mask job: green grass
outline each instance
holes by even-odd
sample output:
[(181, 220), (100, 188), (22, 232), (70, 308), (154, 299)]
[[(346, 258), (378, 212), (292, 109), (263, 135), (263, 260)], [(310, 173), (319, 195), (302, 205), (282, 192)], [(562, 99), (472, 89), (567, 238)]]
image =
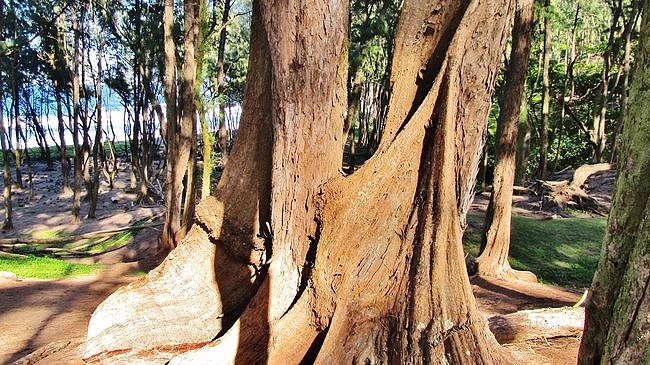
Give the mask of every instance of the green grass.
[[(597, 264), (605, 230), (606, 218), (577, 218), (542, 220), (517, 216), (513, 216), (511, 237), (510, 262), (512, 267), (519, 270), (527, 270), (535, 273), (542, 282), (566, 287), (583, 288), (589, 287)], [(476, 257), (481, 239), (481, 233), (468, 227), (464, 237), (465, 250)], [(468, 221), (473, 222), (482, 218), (468, 217)]]
[(56, 279), (88, 274), (92, 273), (99, 269), (101, 265), (72, 264), (59, 259), (31, 256), (24, 257), (0, 257), (0, 271), (7, 271), (15, 273), (18, 277), (24, 279), (28, 278), (45, 279)]
[(118, 247), (127, 243), (136, 235), (133, 231), (124, 231), (115, 234), (107, 238), (95, 238), (91, 239), (81, 247), (77, 248), (78, 244), (74, 243), (70, 243), (63, 246), (65, 248), (72, 249), (84, 252), (98, 252), (105, 251), (109, 249), (114, 247)]

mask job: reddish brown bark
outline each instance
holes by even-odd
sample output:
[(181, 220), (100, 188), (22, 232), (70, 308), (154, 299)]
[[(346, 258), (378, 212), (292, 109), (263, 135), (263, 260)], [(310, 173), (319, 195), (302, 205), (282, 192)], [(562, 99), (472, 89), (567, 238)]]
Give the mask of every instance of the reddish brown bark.
[(478, 259), (479, 267), (478, 274), (505, 278), (511, 278), (531, 280), (536, 281), (536, 277), (531, 273), (516, 272), (510, 266), (508, 259), (510, 244), (512, 201), (516, 164), (517, 133), (518, 129), (521, 102), (523, 97), (530, 50), (533, 19), (533, 1), (519, 1), (512, 32), (512, 48), (504, 85), (504, 94), (500, 100), (500, 112), (497, 127), (496, 163), (494, 172), (493, 189), (485, 220), (485, 230), (481, 250), (481, 254)]
[(173, 2), (165, 5), (164, 15), (165, 29), (165, 66), (166, 78), (165, 92), (167, 100), (167, 108), (171, 106), (172, 110), (168, 110), (166, 127), (167, 147), (166, 209), (165, 224), (163, 230), (162, 242), (166, 249), (170, 249), (177, 246), (190, 228), (194, 214), (195, 200), (194, 173), (196, 149), (196, 139), (197, 107), (195, 97), (195, 87), (198, 56), (200, 2), (195, 0), (184, 0), (184, 53), (179, 95), (176, 95), (176, 71), (175, 50), (171, 29), (173, 21), (173, 15), (167, 12), (173, 12)]
[[(461, 227), (476, 170), (499, 57), (507, 40), (508, 20), (514, 7), (511, 1), (490, 1), (432, 5), (418, 0), (404, 4), (391, 83), (393, 87), (387, 127), (391, 132), (374, 157), (350, 177), (341, 177), (341, 142), (345, 110), (347, 1), (300, 3), (256, 1), (253, 12), (250, 66), (240, 135), (215, 197), (203, 201), (197, 210), (197, 222), (183, 242), (157, 270), (106, 300), (91, 318), (86, 356), (97, 362), (141, 358), (163, 362), (182, 352), (170, 364), (220, 362), (277, 364), (306, 362), (325, 363), (375, 362), (414, 363), (446, 361), (459, 364), (508, 363), (510, 359), (499, 347), (477, 310), (463, 263)], [(153, 294), (158, 306), (149, 305)]]
[(539, 128), (540, 147), (538, 173), (539, 178), (543, 180), (546, 179), (548, 164), (548, 149), (549, 145), (548, 136), (550, 105), (550, 67), (552, 40), (552, 34), (553, 34), (550, 17), (551, 15), (550, 0), (545, 0), (544, 5), (544, 32), (543, 55), (543, 78), (542, 111), (541, 122)]

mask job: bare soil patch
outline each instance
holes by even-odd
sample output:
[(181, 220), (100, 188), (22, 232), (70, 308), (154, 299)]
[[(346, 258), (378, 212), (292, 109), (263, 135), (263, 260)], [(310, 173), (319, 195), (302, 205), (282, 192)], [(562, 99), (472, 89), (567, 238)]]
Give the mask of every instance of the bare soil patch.
[[(136, 233), (133, 239), (122, 248), (99, 255), (83, 258), (69, 258), (73, 262), (106, 264), (105, 268), (93, 275), (61, 280), (14, 280), (0, 279), (0, 321), (4, 330), (0, 334), (0, 364), (10, 364), (38, 349), (53, 343), (58, 346), (50, 346), (51, 355), (41, 354), (43, 364), (56, 364), (79, 363), (80, 359), (76, 349), (85, 337), (88, 321), (96, 306), (118, 288), (138, 278), (133, 272), (145, 272), (156, 266), (161, 259), (158, 249), (159, 229), (144, 229)], [(0, 232), (0, 238), (50, 238), (127, 227), (142, 219), (160, 216), (164, 211), (164, 207), (157, 205), (136, 205), (137, 194), (129, 188), (129, 172), (125, 163), (120, 169), (112, 189), (103, 181), (100, 187), (96, 219), (84, 219), (78, 224), (73, 224), (71, 214), (72, 196), (63, 193), (60, 168), (48, 169), (45, 164), (37, 163), (33, 167), (33, 186), (31, 190), (24, 170), (24, 189), (13, 189), (14, 229)], [(81, 213), (86, 214), (88, 207), (88, 202), (82, 199)], [(0, 215), (4, 218), (4, 209), (0, 209)]]

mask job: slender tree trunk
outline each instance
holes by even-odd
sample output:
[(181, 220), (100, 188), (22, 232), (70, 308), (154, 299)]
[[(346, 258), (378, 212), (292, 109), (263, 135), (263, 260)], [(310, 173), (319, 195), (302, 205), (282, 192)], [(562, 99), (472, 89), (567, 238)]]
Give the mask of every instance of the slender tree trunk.
[[(346, 106), (348, 2), (308, 2), (299, 7), (280, 2), (254, 2), (251, 35), (251, 52), (241, 129), (232, 156), (214, 196), (202, 201), (197, 210), (196, 225), (162, 265), (144, 279), (113, 295), (98, 308), (90, 322), (86, 353), (88, 362), (102, 362), (108, 358), (133, 360), (144, 357), (152, 363), (164, 363), (180, 351), (201, 348), (171, 360), (170, 364), (222, 362), (231, 363), (412, 363), (501, 364), (513, 362), (498, 345), (477, 310), (463, 262), (461, 232), (477, 174), (487, 112), (514, 5), (508, 1), (449, 2), (434, 12), (428, 2), (405, 2), (401, 15), (391, 78), (392, 89), (385, 134), (374, 157), (347, 178), (339, 174), (342, 156), (341, 142)], [(156, 295), (156, 307), (150, 306), (150, 295)], [(147, 319), (137, 319), (146, 307)]]
[(79, 78), (80, 64), (79, 56), (80, 52), (79, 39), (80, 41), (80, 34), (78, 14), (73, 11), (72, 20), (72, 29), (74, 34), (73, 47), (73, 58), (72, 83), (73, 115), (71, 119), (72, 127), (71, 125), (74, 151), (74, 175), (73, 194), (72, 217), (72, 222), (77, 224), (80, 220), (81, 195), (82, 165), (83, 155), (79, 141), (80, 125), (80, 82)]
[[(163, 231), (163, 244), (168, 248), (176, 247), (190, 228), (194, 211), (194, 172), (196, 141), (196, 117), (195, 84), (197, 65), (196, 57), (199, 37), (199, 24), (200, 2), (195, 0), (184, 0), (184, 49), (183, 70), (177, 108), (180, 118), (170, 119), (169, 113), (167, 118), (168, 170), (166, 183), (167, 209), (165, 224)], [(168, 63), (175, 54), (175, 49), (171, 47), (167, 56), (167, 43), (165, 43), (166, 57), (166, 74), (167, 68), (175, 67), (175, 61)], [(166, 94), (171, 95), (172, 91), (170, 86), (166, 86)], [(173, 46), (173, 39), (169, 39), (170, 45)], [(174, 78), (165, 82), (175, 82)], [(173, 20), (173, 12), (170, 17)]]
[(500, 111), (497, 128), (496, 164), (494, 172), (493, 189), (485, 220), (485, 229), (479, 259), (479, 274), (507, 279), (513, 278), (536, 281), (535, 275), (529, 272), (519, 272), (512, 269), (508, 261), (510, 244), (512, 201), (516, 164), (517, 132), (520, 114), (520, 106), (523, 99), (532, 37), (533, 13), (533, 0), (520, 0), (517, 6), (512, 33), (512, 45), (510, 59), (505, 77), (504, 94), (500, 99)]
[(538, 172), (540, 179), (546, 179), (548, 160), (548, 147), (549, 145), (548, 136), (550, 105), (550, 64), (552, 41), (552, 28), (550, 18), (550, 0), (545, 0), (544, 31), (543, 58), (543, 81), (542, 110), (541, 123), (539, 128), (540, 138), (540, 148)]
[[(9, 163), (9, 155), (10, 151), (7, 147), (7, 136), (4, 118), (4, 90), (2, 73), (0, 71), (0, 140), (3, 158), (3, 200), (5, 213), (5, 217), (2, 227), (3, 230), (8, 230), (13, 228), (12, 199), (12, 180)], [(4, 1), (0, 1), (0, 41), (5, 42)]]
[(22, 151), (20, 146), (22, 140), (21, 136), (22, 130), (20, 115), (19, 99), (19, 87), (18, 76), (16, 67), (17, 67), (19, 53), (17, 49), (12, 50), (11, 63), (11, 70), (12, 76), (11, 81), (13, 118), (14, 132), (16, 144), (13, 150), (15, 173), (16, 177), (15, 181), (17, 189), (23, 189), (22, 164)]
[(172, 181), (174, 178), (176, 161), (177, 147), (175, 142), (176, 136), (176, 127), (178, 123), (177, 105), (176, 60), (176, 48), (173, 35), (174, 15), (174, 0), (165, 0), (163, 12), (164, 52), (164, 90), (166, 105), (166, 124), (165, 128), (166, 132), (167, 159), (166, 194), (166, 214), (162, 237), (162, 245), (168, 249), (175, 247), (178, 243), (175, 238), (176, 233), (180, 228), (179, 219), (174, 207), (179, 202), (176, 202), (177, 197), (172, 189)]
[[(103, 71), (102, 64), (104, 44), (105, 39), (97, 21), (96, 16), (93, 16), (95, 27), (95, 36), (98, 41), (97, 52), (97, 68), (95, 80), (95, 93), (96, 99), (95, 112), (96, 116), (95, 135), (93, 145), (92, 159), (93, 165), (93, 173), (91, 187), (89, 191), (89, 208), (87, 218), (95, 218), (96, 210), (98, 201), (99, 187), (99, 179), (101, 171), (100, 158), (101, 154), (99, 150), (103, 148), (102, 139), (102, 130), (103, 126), (102, 115), (102, 83)], [(105, 1), (101, 1), (101, 10), (102, 18), (105, 19)]]
[[(578, 364), (650, 364), (650, 338), (648, 330), (650, 326), (650, 247), (647, 240), (650, 235), (650, 183), (647, 178), (650, 171), (650, 152), (647, 143), (650, 138), (650, 123), (648, 117), (648, 102), (650, 98), (650, 40), (647, 31), (650, 26), (650, 18), (643, 16), (642, 32), (636, 58), (637, 70), (630, 92), (630, 103), (620, 143), (617, 180), (605, 237), (599, 261), (586, 305), (585, 327), (579, 352)], [(645, 16), (650, 10), (650, 2), (643, 1)]]
[(20, 132), (20, 136), (23, 142), (23, 156), (25, 157), (25, 161), (27, 165), (28, 185), (29, 186), (28, 195), (29, 200), (33, 200), (34, 196), (33, 172), (31, 156), (27, 147), (27, 141), (25, 133)]
[(62, 169), (62, 182), (64, 195), (72, 195), (72, 189), (69, 182), (70, 178), (70, 165), (67, 153), (67, 148), (65, 138), (65, 124), (63, 115), (61, 95), (62, 90), (57, 87), (57, 83), (55, 81), (55, 92), (58, 126), (58, 131), (60, 143), (59, 148), (61, 171)]
[[(352, 144), (354, 144), (355, 135), (354, 134), (354, 124), (355, 118), (358, 114), (357, 120), (361, 121), (361, 116), (359, 112), (359, 107), (361, 100), (362, 85), (361, 81), (363, 73), (359, 67), (354, 73), (351, 79), (351, 84), (349, 88), (348, 105), (343, 131), (343, 149), (348, 141)], [(350, 171), (354, 171), (354, 165), (350, 166)], [(354, 158), (352, 158), (353, 162)]]
[(201, 187), (201, 199), (205, 198), (211, 194), (211, 178), (213, 165), (212, 158), (212, 141), (213, 139), (210, 133), (205, 108), (202, 102), (198, 104), (198, 116), (201, 127), (202, 149), (203, 161), (203, 165)]
[(227, 27), (230, 17), (231, 0), (224, 0), (222, 16), (222, 27), (219, 34), (219, 38), (217, 58), (217, 89), (219, 109), (219, 124), (217, 136), (219, 149), (220, 149), (222, 160), (222, 166), (225, 166), (228, 161), (229, 150), (228, 149), (228, 136), (225, 117), (225, 103), (223, 90), (224, 86), (225, 78), (224, 64), (225, 60), (225, 50), (227, 38)]
[(50, 149), (47, 140), (47, 135), (43, 126), (39, 120), (39, 116), (36, 111), (34, 107), (34, 103), (29, 100), (30, 96), (28, 92), (25, 89), (23, 93), (23, 98), (26, 103), (28, 108), (28, 112), (32, 121), (33, 129), (40, 151), (40, 157), (46, 161), (48, 170), (49, 168), (50, 170), (53, 166)]
[(612, 53), (619, 20), (622, 10), (622, 1), (613, 1), (611, 11), (612, 11), (608, 41), (603, 57), (603, 65), (601, 83), (601, 93), (597, 99), (596, 106), (594, 110), (593, 124), (591, 132), (592, 136), (591, 140), (594, 148), (592, 158), (593, 163), (599, 163), (603, 161), (606, 144), (606, 124), (609, 96), (609, 74), (611, 69)]
[(624, 122), (625, 115), (627, 114), (629, 81), (631, 70), (632, 46), (632, 32), (636, 26), (639, 17), (640, 9), (640, 0), (634, 0), (632, 3), (632, 9), (626, 22), (622, 37), (624, 41), (623, 70), (623, 82), (621, 95), (621, 107), (614, 136), (612, 142), (612, 151), (610, 163), (615, 163), (617, 160), (617, 147), (620, 133), (621, 133)]

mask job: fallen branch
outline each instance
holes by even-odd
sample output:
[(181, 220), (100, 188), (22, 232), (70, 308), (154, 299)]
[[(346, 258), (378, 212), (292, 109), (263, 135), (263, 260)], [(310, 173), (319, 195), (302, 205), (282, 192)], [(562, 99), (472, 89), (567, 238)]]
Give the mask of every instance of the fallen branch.
[(493, 333), (500, 344), (523, 342), (528, 340), (553, 338), (560, 337), (573, 337), (577, 336), (582, 332), (584, 323), (584, 308), (580, 307), (577, 308), (566, 307), (562, 308), (549, 308), (533, 310), (526, 310), (504, 315), (500, 315), (494, 316), (488, 319), (490, 329)]
[(0, 239), (0, 245), (16, 245), (20, 244), (41, 245), (47, 245), (56, 244), (79, 241), (79, 240), (95, 238), (122, 232), (127, 231), (132, 231), (162, 226), (164, 223), (152, 223), (154, 224), (149, 224), (137, 226), (132, 226), (92, 232), (64, 237), (60, 237), (43, 239), (27, 238), (10, 238)]
[(566, 178), (560, 181), (552, 181), (538, 180), (534, 185), (530, 187), (535, 194), (541, 197), (542, 209), (556, 214), (563, 217), (571, 216), (565, 212), (567, 208), (572, 207), (576, 209), (588, 211), (605, 217), (609, 211), (609, 206), (593, 197), (584, 189), (584, 185), (588, 178), (596, 173), (606, 171), (611, 169), (611, 165), (604, 163), (602, 164), (584, 165), (575, 170), (572, 175), (570, 181)]

